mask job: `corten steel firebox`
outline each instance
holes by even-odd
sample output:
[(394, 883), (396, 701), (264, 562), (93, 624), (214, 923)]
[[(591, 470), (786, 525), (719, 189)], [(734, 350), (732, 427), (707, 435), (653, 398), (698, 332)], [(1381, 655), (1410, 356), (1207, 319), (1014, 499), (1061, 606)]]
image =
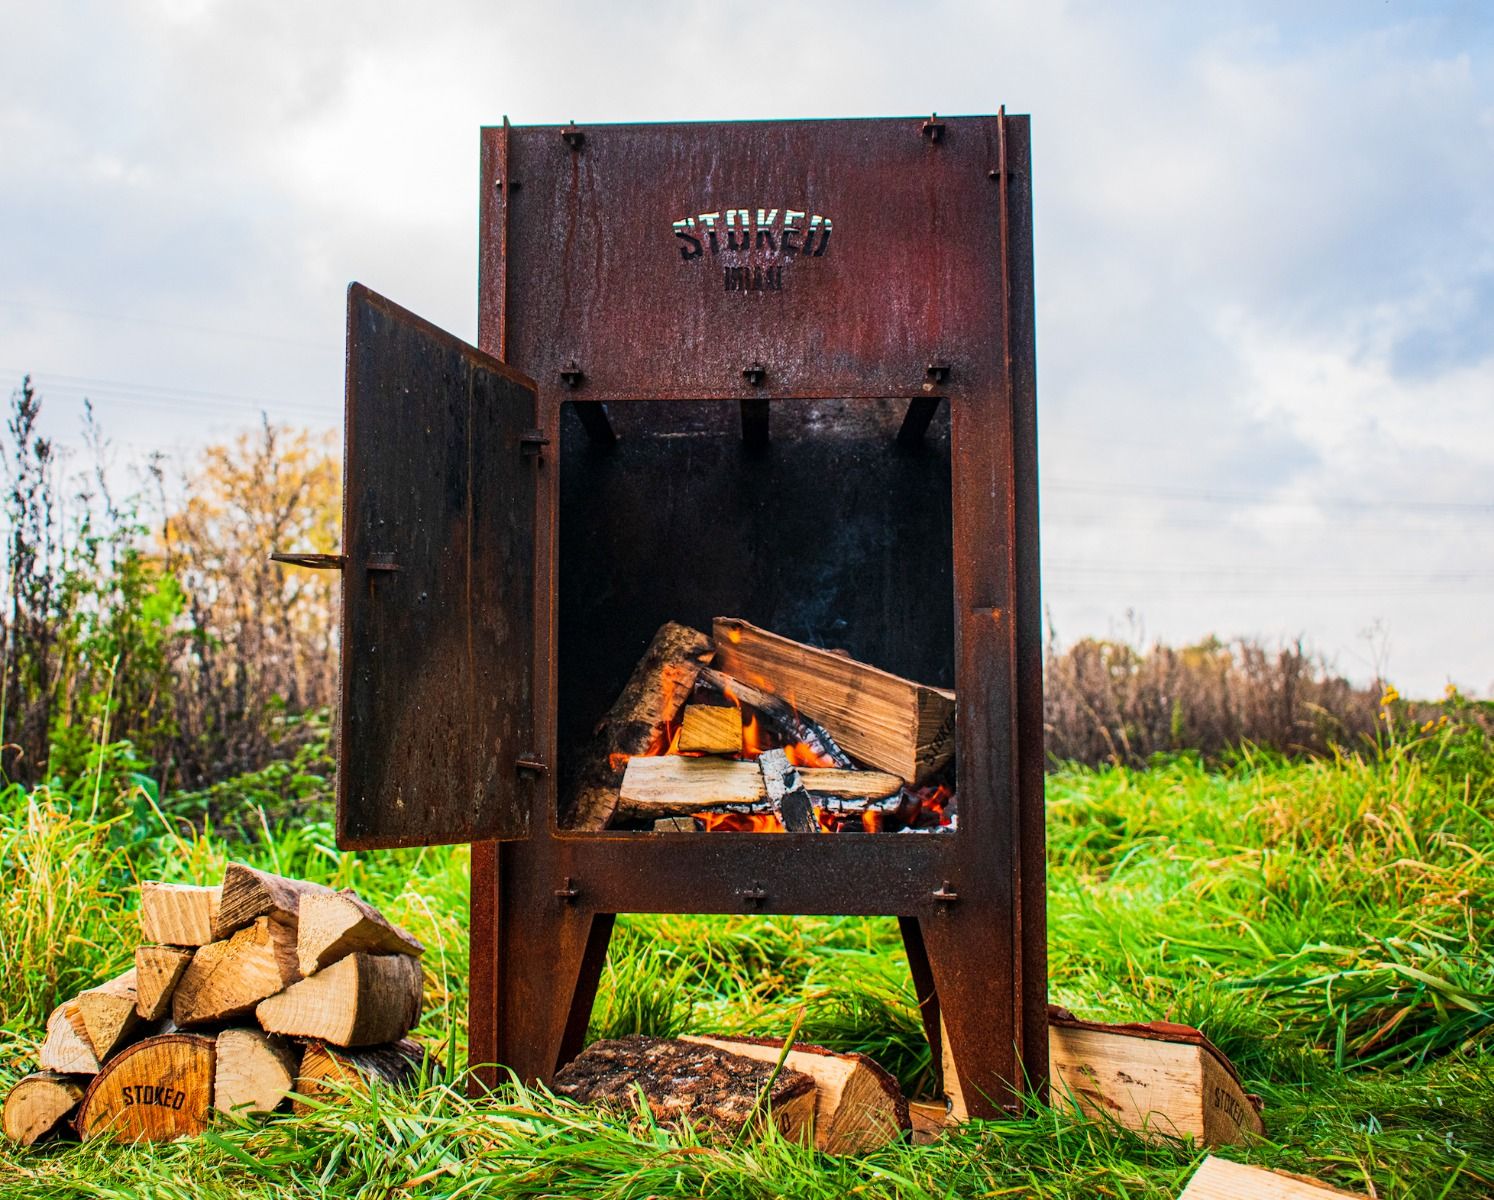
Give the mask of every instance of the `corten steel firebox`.
[[(972, 1113), (993, 1114), (1047, 1074), (1046, 961), (1033, 305), (1028, 118), (994, 117), (484, 129), (482, 137), (480, 351), (355, 285), (349, 296), (339, 845), (351, 848), (473, 842), (470, 1058), (487, 1084), (505, 1067), (545, 1081), (581, 1047), (615, 915), (637, 911), (898, 916), (927, 1032), (937, 1054), (945, 1037)], [(573, 756), (659, 624), (672, 619), (704, 628), (730, 614), (957, 692), (958, 832), (929, 836), (584, 831), (567, 829)]]

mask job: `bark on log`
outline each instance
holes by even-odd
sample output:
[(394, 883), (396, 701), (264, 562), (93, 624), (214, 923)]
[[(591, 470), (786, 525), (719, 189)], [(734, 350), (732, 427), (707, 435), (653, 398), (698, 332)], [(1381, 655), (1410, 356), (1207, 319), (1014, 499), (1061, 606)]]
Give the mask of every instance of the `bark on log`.
[(218, 914), (221, 887), (212, 887), (148, 882), (142, 883), (140, 915), (143, 941), (150, 943), (193, 947), (205, 945), (214, 940), (214, 927)]
[(214, 926), (214, 940), (223, 940), (262, 916), (295, 929), (300, 901), (303, 896), (335, 894), (332, 889), (323, 885), (276, 875), (258, 870), (239, 863), (230, 863), (226, 869), (218, 911)]
[(200, 1134), (206, 1127), (211, 1106), (215, 1055), (213, 1038), (198, 1035), (176, 1034), (143, 1040), (116, 1057), (94, 1078), (84, 1097), (76, 1123), (84, 1141), (106, 1133), (126, 1141), (148, 1140), (155, 1141)]
[[(663, 755), (630, 759), (619, 792), (617, 810), (620, 818), (645, 820), (677, 816), (729, 805), (763, 805), (769, 798), (760, 768), (755, 761)], [(884, 799), (899, 792), (903, 781), (895, 775), (875, 771), (805, 768), (798, 771), (809, 794), (873, 800)]]
[[(634, 1107), (640, 1089), (655, 1117), (665, 1124), (683, 1121), (706, 1124), (732, 1134), (749, 1122), (770, 1118), (790, 1140), (808, 1140), (812, 1135), (816, 1088), (812, 1077), (786, 1066), (772, 1079), (775, 1065), (699, 1043), (637, 1036), (594, 1043), (555, 1076), (554, 1092), (582, 1103), (622, 1108)], [(768, 1097), (761, 1095), (773, 1080)]]
[(674, 719), (694, 687), (702, 666), (711, 654), (710, 639), (698, 631), (670, 621), (657, 632), (623, 690), (581, 752), (577, 773), (576, 796), (568, 824), (577, 829), (604, 829), (613, 821), (624, 765), (619, 756), (643, 755), (666, 748), (660, 744), (668, 723)]
[(396, 1041), (404, 1037), (418, 1020), (421, 1006), (422, 971), (418, 961), (403, 954), (381, 955), (354, 953), (260, 1003), (255, 1013), (264, 1030), (302, 1038), (314, 1038), (341, 1047), (363, 1047)]
[(777, 695), (823, 727), (845, 751), (866, 764), (894, 773), (907, 782), (920, 783), (948, 762), (954, 751), (954, 693), (925, 686), (839, 654), (806, 645), (759, 628), (739, 619), (722, 617), (714, 620), (715, 668), (753, 686)]
[(328, 894), (310, 894), (303, 897), (300, 905), (297, 944), (300, 972), (308, 976), (353, 952), (382, 953), (400, 953), (418, 957), (423, 954), (423, 946), (408, 932), (390, 923), (381, 913), (350, 890)]
[(733, 705), (690, 704), (685, 706), (682, 717), (679, 740), (677, 748), (680, 753), (737, 754), (743, 749), (743, 727), (741, 710)]
[(79, 995), (77, 1001), (87, 1036), (96, 1056), (101, 1063), (105, 1062), (132, 1037), (143, 1023), (137, 1011), (136, 970), (132, 968), (121, 975)]
[(89, 1080), (87, 1076), (39, 1072), (27, 1076), (17, 1082), (6, 1097), (0, 1123), (7, 1138), (23, 1146), (29, 1146), (63, 1127), (68, 1117), (76, 1110), (84, 1095)]
[(335, 1048), (319, 1041), (312, 1041), (307, 1046), (301, 1064), (292, 1101), (293, 1112), (304, 1113), (313, 1108), (305, 1099), (328, 1100), (334, 1095), (333, 1084), (351, 1084), (364, 1091), (372, 1081), (384, 1086), (408, 1087), (419, 1081), (423, 1067), (428, 1078), (436, 1078), (435, 1062), (430, 1060), (421, 1044), (411, 1039), (403, 1039), (392, 1044), (360, 1050)]
[(158, 1021), (169, 1012), (174, 991), (193, 956), (193, 951), (189, 948), (173, 946), (139, 946), (135, 951), (136, 989), (136, 1011), (146, 1021)]
[(210, 1024), (248, 1015), (258, 1002), (281, 991), (300, 978), (296, 957), (294, 929), (263, 915), (227, 939), (199, 948), (176, 986), (172, 1001), (173, 1020), (181, 1027)]
[(223, 1112), (244, 1114), (273, 1112), (294, 1088), (302, 1057), (301, 1048), (292, 1042), (256, 1029), (235, 1028), (222, 1031), (217, 1037), (213, 1099), (214, 1107)]
[(38, 1055), (39, 1064), (44, 1070), (62, 1074), (76, 1074), (95, 1075), (101, 1070), (101, 1064), (88, 1039), (80, 1008), (76, 998), (67, 1001), (55, 1008), (49, 1017), (46, 1036)]
[[(815, 1081), (814, 1144), (818, 1150), (834, 1154), (868, 1152), (902, 1137), (911, 1127), (909, 1108), (895, 1079), (865, 1055), (839, 1053), (814, 1045), (796, 1043), (784, 1064), (807, 1075)], [(686, 1036), (680, 1040), (713, 1047), (771, 1064), (777, 1062), (782, 1051), (783, 1039)]]

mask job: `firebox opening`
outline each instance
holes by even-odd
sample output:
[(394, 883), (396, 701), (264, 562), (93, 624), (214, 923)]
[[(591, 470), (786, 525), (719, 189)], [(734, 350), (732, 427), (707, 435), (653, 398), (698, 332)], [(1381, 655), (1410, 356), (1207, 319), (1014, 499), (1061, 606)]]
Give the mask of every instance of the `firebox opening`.
[[(589, 436), (581, 404), (563, 403), (559, 417), (557, 826), (567, 830), (765, 831), (792, 819), (754, 802), (652, 822), (646, 812), (628, 811), (598, 823), (579, 798), (593, 791), (587, 763), (597, 757), (596, 727), (619, 698), (662, 625), (673, 621), (707, 636), (789, 647), (805, 680), (840, 673), (844, 656), (906, 680), (916, 705), (931, 703), (930, 733), (919, 745), (947, 736), (948, 748), (936, 765), (858, 759), (859, 742), (841, 750), (812, 712), (801, 713), (793, 687), (756, 675), (753, 661), (714, 662), (688, 689), (692, 724), (718, 758), (647, 764), (656, 794), (668, 794), (676, 769), (685, 769), (694, 783), (709, 766), (727, 792), (757, 783), (760, 751), (781, 749), (794, 782), (812, 792), (814, 827), (826, 832), (951, 831), (957, 822), (953, 729), (954, 633), (949, 404), (940, 404), (920, 442), (897, 439), (909, 405), (895, 400), (772, 401), (767, 405), (767, 438), (745, 437), (744, 408), (736, 401), (631, 401), (606, 406), (616, 441)], [(850, 799), (824, 803), (820, 790), (834, 780), (814, 773), (843, 766), (905, 783), (895, 794), (870, 775), (849, 778)], [(647, 751), (635, 746), (633, 755), (681, 752), (679, 713)], [(740, 709), (743, 746), (733, 753), (729, 718), (707, 710), (725, 705)], [(611, 756), (614, 768), (625, 770), (629, 755)], [(716, 618), (735, 618), (740, 624), (712, 627)], [(754, 681), (771, 695), (751, 696)], [(811, 648), (840, 653), (827, 660)]]

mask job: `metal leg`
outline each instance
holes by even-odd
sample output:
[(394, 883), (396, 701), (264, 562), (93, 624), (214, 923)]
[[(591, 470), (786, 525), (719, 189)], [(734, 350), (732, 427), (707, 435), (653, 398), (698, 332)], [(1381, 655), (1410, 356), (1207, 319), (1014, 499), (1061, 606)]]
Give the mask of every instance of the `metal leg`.
[[(1012, 1031), (1022, 1029), (1022, 1023), (1011, 1019), (1010, 1006), (1019, 1003), (1012, 981), (1010, 956), (1003, 956), (997, 940), (980, 930), (973, 919), (961, 920), (957, 913), (941, 913), (917, 921), (937, 995), (937, 1013), (942, 1022), (944, 1062), (954, 1064), (958, 1080), (945, 1079), (945, 1091), (960, 1096), (970, 1117), (997, 1117), (1014, 1111), (1024, 1085), (1022, 1047), (1012, 1039)], [(1036, 1081), (1046, 1077), (1046, 1046), (1040, 1063), (1029, 1053), (1028, 1073)]]

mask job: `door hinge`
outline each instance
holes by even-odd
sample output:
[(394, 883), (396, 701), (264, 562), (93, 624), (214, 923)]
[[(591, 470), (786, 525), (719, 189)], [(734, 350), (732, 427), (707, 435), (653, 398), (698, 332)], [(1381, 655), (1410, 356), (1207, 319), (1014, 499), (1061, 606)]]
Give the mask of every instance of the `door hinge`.
[(521, 434), (519, 440), (521, 452), (524, 456), (538, 455), (544, 447), (550, 445), (550, 440), (541, 429), (532, 429)]
[(544, 760), (536, 754), (532, 753), (518, 757), (515, 764), (516, 770), (519, 774), (534, 777), (547, 773), (548, 767)]

